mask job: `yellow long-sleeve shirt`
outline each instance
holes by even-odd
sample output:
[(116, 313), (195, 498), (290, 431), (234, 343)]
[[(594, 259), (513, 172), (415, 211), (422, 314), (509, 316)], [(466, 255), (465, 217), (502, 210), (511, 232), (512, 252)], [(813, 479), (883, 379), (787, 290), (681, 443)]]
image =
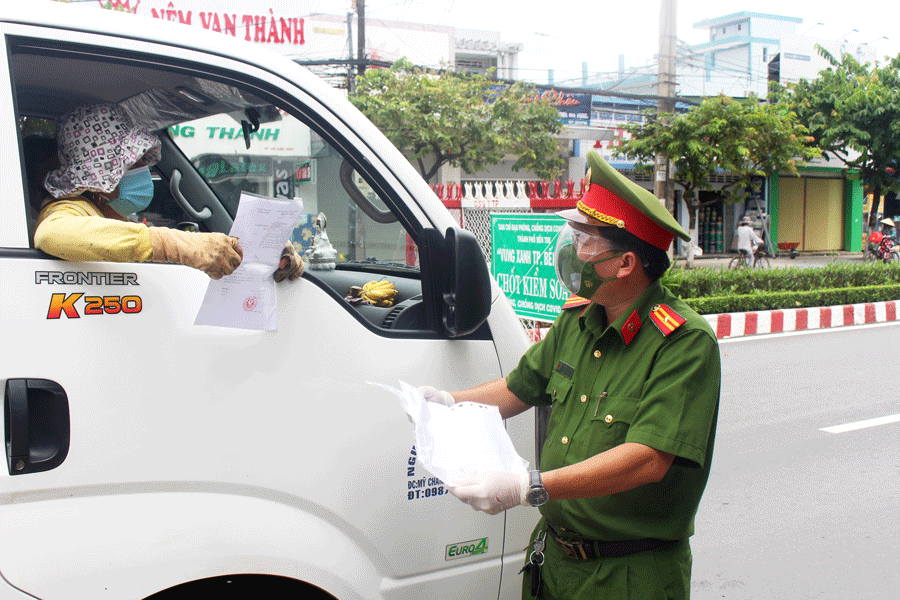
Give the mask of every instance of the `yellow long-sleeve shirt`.
[(123, 220), (106, 218), (97, 206), (82, 196), (77, 196), (51, 202), (42, 208), (38, 216), (34, 239), (35, 247), (49, 254), (70, 261), (145, 262), (152, 260), (152, 250), (149, 230), (146, 225)]

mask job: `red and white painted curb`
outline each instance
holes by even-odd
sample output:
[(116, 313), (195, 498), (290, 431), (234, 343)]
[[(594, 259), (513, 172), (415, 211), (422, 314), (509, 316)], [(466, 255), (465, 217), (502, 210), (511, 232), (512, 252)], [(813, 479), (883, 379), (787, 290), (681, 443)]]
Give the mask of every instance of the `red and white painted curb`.
[(900, 300), (837, 306), (752, 312), (703, 315), (709, 323), (716, 334), (717, 338), (731, 338), (751, 335), (777, 333), (896, 321), (899, 313)]
[[(702, 315), (708, 322), (719, 339), (763, 334), (778, 333), (897, 321), (900, 314), (900, 300), (824, 307), (789, 309), (740, 313), (731, 313)], [(533, 343), (544, 338), (549, 328), (527, 329), (527, 334)]]

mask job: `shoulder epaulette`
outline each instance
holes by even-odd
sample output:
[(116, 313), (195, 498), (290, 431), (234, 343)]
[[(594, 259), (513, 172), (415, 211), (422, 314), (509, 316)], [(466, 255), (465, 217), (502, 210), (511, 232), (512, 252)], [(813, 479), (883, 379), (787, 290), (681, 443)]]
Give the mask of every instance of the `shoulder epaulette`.
[(664, 336), (668, 336), (686, 322), (684, 318), (667, 305), (663, 304), (654, 306), (650, 313), (650, 318)]
[(562, 310), (566, 310), (581, 307), (588, 305), (591, 301), (578, 296), (573, 294), (565, 301), (562, 307)]

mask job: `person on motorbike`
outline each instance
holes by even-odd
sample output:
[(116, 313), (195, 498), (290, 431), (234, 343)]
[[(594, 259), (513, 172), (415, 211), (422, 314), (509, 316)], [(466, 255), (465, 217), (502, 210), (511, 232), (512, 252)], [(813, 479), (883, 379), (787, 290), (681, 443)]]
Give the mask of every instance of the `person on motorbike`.
[(742, 218), (737, 231), (738, 240), (737, 247), (739, 253), (747, 255), (748, 265), (752, 268), (755, 264), (755, 253), (759, 245), (763, 244), (763, 240), (756, 234), (752, 227), (752, 220), (748, 215)]
[(893, 220), (889, 218), (885, 218), (880, 221), (882, 225), (882, 236), (878, 250), (878, 257), (887, 263), (891, 258), (891, 249), (898, 245), (894, 234), (895, 224)]

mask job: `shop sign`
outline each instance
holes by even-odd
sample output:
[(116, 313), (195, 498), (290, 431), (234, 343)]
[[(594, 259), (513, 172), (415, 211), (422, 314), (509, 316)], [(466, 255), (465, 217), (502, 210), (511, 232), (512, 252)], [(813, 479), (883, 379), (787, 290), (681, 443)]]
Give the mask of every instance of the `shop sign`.
[(267, 10), (248, 10), (247, 3), (224, 0), (212, 1), (202, 0), (116, 0), (79, 0), (83, 5), (93, 5), (106, 9), (149, 16), (153, 18), (201, 27), (252, 42), (282, 46), (300, 46), (306, 43), (305, 34), (305, 19), (298, 15), (299, 3), (282, 0), (271, 0), (265, 5)]
[(566, 91), (550, 87), (538, 86), (538, 93), (534, 100), (548, 100), (559, 111), (560, 119), (563, 123), (575, 125), (589, 125), (591, 118), (591, 94)]

